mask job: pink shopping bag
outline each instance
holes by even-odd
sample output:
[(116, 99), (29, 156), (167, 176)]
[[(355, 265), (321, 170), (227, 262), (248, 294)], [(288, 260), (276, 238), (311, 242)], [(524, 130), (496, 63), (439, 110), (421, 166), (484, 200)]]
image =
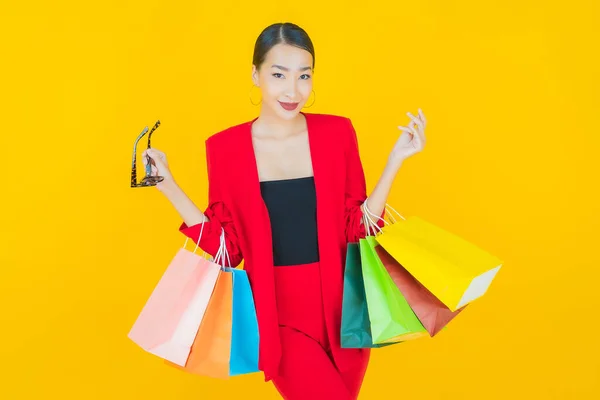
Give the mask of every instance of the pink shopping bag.
[(192, 253), (184, 248), (187, 243), (187, 237), (185, 244), (177, 253), (167, 268), (142, 310), (129, 333), (128, 337), (143, 349), (150, 353), (181, 366), (185, 366), (189, 354), (217, 280), (221, 266), (195, 253), (198, 247)]

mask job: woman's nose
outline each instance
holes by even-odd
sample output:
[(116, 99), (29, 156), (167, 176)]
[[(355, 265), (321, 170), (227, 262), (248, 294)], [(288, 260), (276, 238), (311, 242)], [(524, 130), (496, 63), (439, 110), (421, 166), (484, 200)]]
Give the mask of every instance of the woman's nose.
[(287, 87), (285, 92), (286, 96), (287, 96), (293, 101), (297, 100), (296, 97), (297, 92), (297, 88), (296, 83), (293, 83)]

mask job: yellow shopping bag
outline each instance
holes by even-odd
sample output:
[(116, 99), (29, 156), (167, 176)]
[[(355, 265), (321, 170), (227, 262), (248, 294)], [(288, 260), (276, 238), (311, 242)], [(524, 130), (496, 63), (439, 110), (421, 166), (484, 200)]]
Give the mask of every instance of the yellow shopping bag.
[[(385, 225), (376, 237), (377, 242), (416, 279), (452, 311), (456, 311), (467, 304), (484, 295), (502, 265), (501, 260), (473, 244), (459, 237), (416, 216), (405, 218), (396, 212), (402, 219)], [(365, 210), (371, 218), (378, 218), (367, 209), (365, 204)]]

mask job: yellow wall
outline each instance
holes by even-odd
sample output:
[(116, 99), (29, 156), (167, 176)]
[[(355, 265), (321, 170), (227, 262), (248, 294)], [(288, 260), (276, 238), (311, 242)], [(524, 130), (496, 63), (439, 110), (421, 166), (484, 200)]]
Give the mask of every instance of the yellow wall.
[(203, 140), (220, 129), (253, 118), (259, 112), (248, 100), (252, 51), (257, 34), (271, 22), (292, 21), (306, 28), (316, 45), (315, 106), (304, 111), (350, 116), (357, 130), (369, 186), (373, 188), (401, 126), (421, 106), (429, 120), (427, 150), (404, 163), (389, 202), (405, 215), (418, 215), (463, 236), (506, 261), (487, 295), (472, 305), (438, 337), (374, 351), (361, 399), (591, 399), (599, 392), (598, 298), (600, 205), (598, 179), (600, 82), (598, 57), (600, 6), (597, 0), (549, 1), (359, 1), (317, 2), (230, 1), (213, 4), (197, 1), (3, 2), (0, 15), (1, 123), (0, 304), (2, 308), (0, 336), (0, 399), (157, 399), (278, 398), (274, 389), (257, 375), (222, 382), (184, 374), (141, 350), (125, 337), (160, 275), (183, 241), (176, 212), (155, 188), (129, 189), (130, 160), (133, 141), (144, 126), (162, 120), (152, 144), (167, 153), (176, 179), (202, 208), (207, 195)]

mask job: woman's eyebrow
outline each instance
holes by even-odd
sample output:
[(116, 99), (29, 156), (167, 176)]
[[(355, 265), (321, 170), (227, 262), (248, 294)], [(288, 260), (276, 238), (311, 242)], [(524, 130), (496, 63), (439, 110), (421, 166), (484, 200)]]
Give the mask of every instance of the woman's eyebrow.
[[(270, 67), (274, 68), (273, 67), (286, 71), (289, 71), (289, 68), (279, 65), (275, 64)], [(298, 71), (302, 71), (309, 70), (312, 68), (309, 66), (305, 66), (307, 67), (302, 67), (298, 69)]]

